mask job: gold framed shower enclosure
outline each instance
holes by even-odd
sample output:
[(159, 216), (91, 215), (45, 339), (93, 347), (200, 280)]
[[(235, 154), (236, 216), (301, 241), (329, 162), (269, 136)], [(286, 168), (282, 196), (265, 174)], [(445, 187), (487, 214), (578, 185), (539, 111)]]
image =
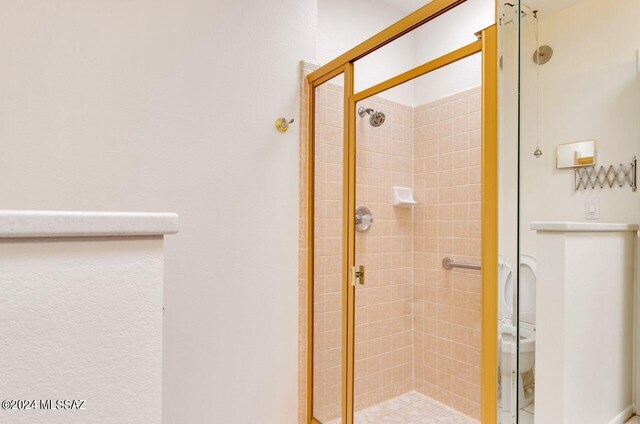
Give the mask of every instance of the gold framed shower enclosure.
[(355, 266), (355, 221), (352, 214), (356, 207), (356, 103), (404, 83), (478, 53), (482, 53), (482, 124), (481, 171), (482, 175), (481, 216), (482, 297), (481, 330), (481, 418), (483, 424), (495, 424), (497, 420), (497, 384), (498, 373), (497, 342), (498, 304), (497, 300), (498, 258), (498, 232), (497, 83), (497, 28), (495, 24), (478, 33), (478, 40), (465, 46), (365, 90), (355, 93), (354, 74), (354, 63), (396, 39), (465, 2), (467, 0), (434, 0), (425, 6), (313, 72), (307, 76), (308, 91), (307, 208), (307, 349), (306, 367), (307, 375), (306, 415), (308, 424), (323, 424), (313, 416), (314, 277), (315, 114), (316, 88), (339, 75), (344, 75), (343, 200), (342, 217), (343, 235), (342, 250), (342, 424), (353, 424), (354, 410), (354, 348), (355, 288), (349, 281), (349, 270)]

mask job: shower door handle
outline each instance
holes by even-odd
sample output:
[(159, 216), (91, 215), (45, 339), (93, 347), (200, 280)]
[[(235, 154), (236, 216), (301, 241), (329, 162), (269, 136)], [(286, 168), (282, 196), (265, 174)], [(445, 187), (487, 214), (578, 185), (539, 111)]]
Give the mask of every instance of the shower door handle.
[(358, 284), (362, 286), (366, 285), (365, 284), (365, 267), (361, 265), (357, 269), (355, 266), (351, 267), (351, 282), (354, 287)]

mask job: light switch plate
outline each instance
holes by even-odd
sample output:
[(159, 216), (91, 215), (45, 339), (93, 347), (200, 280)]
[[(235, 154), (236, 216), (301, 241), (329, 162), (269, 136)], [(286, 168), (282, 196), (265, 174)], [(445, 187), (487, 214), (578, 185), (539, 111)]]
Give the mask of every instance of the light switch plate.
[(587, 199), (585, 202), (585, 218), (588, 220), (599, 220), (600, 216), (600, 204), (599, 199)]

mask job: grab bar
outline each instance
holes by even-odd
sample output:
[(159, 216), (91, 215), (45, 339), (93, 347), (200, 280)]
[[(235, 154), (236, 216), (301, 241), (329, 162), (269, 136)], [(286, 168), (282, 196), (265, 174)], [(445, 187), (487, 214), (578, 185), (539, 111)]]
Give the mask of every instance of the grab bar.
[(481, 270), (481, 266), (479, 265), (469, 264), (459, 263), (455, 263), (454, 260), (449, 257), (445, 257), (442, 262), (443, 267), (447, 270), (450, 270), (454, 268), (466, 269), (475, 270)]

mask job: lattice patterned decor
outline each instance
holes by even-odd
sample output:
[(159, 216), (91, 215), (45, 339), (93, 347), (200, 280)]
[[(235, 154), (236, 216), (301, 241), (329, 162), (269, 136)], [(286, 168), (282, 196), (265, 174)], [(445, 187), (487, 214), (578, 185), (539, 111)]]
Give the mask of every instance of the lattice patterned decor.
[(634, 156), (632, 163), (627, 166), (621, 164), (617, 167), (611, 165), (607, 167), (602, 166), (598, 168), (592, 167), (576, 168), (574, 172), (575, 178), (575, 192), (581, 188), (585, 189), (589, 188), (594, 189), (597, 187), (603, 188), (607, 186), (611, 188), (617, 184), (620, 188), (627, 184), (631, 187), (633, 192), (637, 191), (637, 160)]

